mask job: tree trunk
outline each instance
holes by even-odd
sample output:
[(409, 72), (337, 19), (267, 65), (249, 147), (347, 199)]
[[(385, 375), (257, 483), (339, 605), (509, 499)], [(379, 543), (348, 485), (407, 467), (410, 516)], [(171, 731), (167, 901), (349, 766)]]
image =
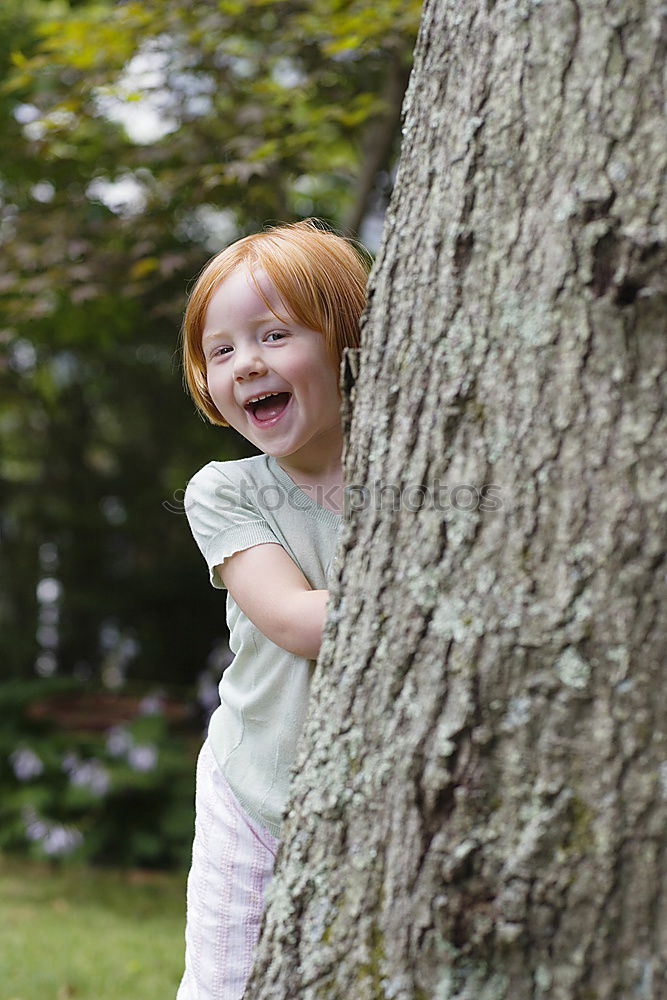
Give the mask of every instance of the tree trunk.
[(276, 876), (248, 997), (254, 1000), (622, 1000), (667, 998), (667, 710), (663, 668), (667, 643), (667, 419), (666, 15), (662, 0), (479, 0), (427, 0), (405, 107), (404, 141), (399, 174), (371, 287), (352, 405), (345, 469), (351, 488), (338, 573)]

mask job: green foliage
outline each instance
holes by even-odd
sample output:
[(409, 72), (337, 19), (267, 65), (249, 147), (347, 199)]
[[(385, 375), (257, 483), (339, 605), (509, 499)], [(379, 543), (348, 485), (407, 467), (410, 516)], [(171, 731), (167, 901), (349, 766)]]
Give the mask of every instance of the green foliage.
[[(360, 164), (360, 142), (365, 124), (382, 111), (382, 82), (397, 62), (408, 63), (420, 7), (412, 0), (393, 0), (380, 4), (248, 0), (242, 4), (206, 1), (190, 6), (175, 0), (146, 0), (142, 3), (83, 4), (70, 13), (62, 9), (36, 23), (33, 42), (11, 52), (15, 68), (7, 85), (38, 108), (38, 117), (24, 130), (54, 189), (48, 212), (49, 225), (39, 229), (39, 252), (28, 262), (14, 258), (16, 272), (30, 273), (45, 290), (54, 287), (54, 280), (85, 300), (110, 288), (121, 296), (173, 293), (173, 274), (191, 275), (204, 237), (200, 208), (227, 213), (230, 227), (239, 235), (263, 225), (266, 220), (316, 214), (340, 221), (351, 201)], [(122, 181), (134, 183), (140, 209), (113, 210), (101, 203), (89, 186)], [(164, 134), (126, 136), (118, 123), (132, 110), (159, 117)], [(86, 259), (71, 267), (67, 245), (73, 241)], [(168, 304), (174, 317), (182, 305), (182, 286)], [(85, 250), (99, 247), (103, 236), (103, 260), (92, 259)], [(27, 233), (21, 230), (17, 248), (25, 248)], [(137, 240), (137, 218), (142, 218), (141, 238)]]
[[(224, 599), (211, 589), (178, 501), (190, 476), (206, 461), (248, 454), (246, 443), (201, 423), (183, 392), (177, 358), (178, 327), (189, 283), (212, 251), (223, 243), (271, 222), (317, 214), (340, 226), (356, 198), (367, 128), (382, 113), (385, 78), (409, 62), (418, 16), (416, 0), (387, 0), (374, 4), (357, 0), (205, 0), (193, 5), (171, 0), (120, 3), (55, 0), (6, 0), (0, 12), (0, 126), (4, 139), (0, 163), (0, 546), (0, 652), (5, 676), (48, 676), (54, 669), (83, 678), (102, 678), (132, 648), (120, 671), (131, 680), (192, 683), (214, 646), (225, 638)], [(45, 602), (37, 594), (40, 580), (57, 581), (57, 598)], [(111, 629), (117, 649), (102, 640)]]
[(69, 681), (6, 683), (0, 687), (0, 706), (6, 721), (0, 737), (0, 850), (18, 851), (41, 859), (86, 861), (126, 866), (185, 867), (189, 861), (193, 822), (194, 762), (198, 737), (180, 735), (168, 724), (159, 702), (145, 701), (129, 722), (100, 730), (61, 728), (34, 711), (48, 694), (69, 694), (70, 700), (82, 692)]

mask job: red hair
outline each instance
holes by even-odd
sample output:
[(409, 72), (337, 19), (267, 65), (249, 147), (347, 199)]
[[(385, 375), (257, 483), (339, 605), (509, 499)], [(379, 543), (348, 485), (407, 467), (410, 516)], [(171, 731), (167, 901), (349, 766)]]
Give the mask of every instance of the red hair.
[(200, 274), (188, 301), (182, 328), (182, 345), (186, 385), (198, 409), (214, 424), (226, 426), (208, 392), (205, 359), (202, 347), (202, 336), (208, 306), (219, 285), (241, 265), (264, 271), (294, 320), (310, 329), (322, 332), (333, 364), (339, 368), (344, 348), (359, 346), (359, 319), (365, 303), (369, 259), (348, 240), (320, 227), (312, 219), (296, 223), (272, 227), (263, 232), (240, 239), (212, 258)]

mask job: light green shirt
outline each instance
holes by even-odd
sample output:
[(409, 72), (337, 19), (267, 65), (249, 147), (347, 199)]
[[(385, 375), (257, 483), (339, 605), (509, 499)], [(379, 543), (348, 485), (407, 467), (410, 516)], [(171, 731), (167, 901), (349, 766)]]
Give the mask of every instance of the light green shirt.
[[(238, 799), (250, 816), (277, 837), (280, 828), (297, 741), (305, 719), (314, 662), (285, 651), (265, 637), (244, 614), (228, 592), (227, 617), (233, 661), (224, 672), (219, 688), (221, 703), (210, 720), (209, 739), (218, 764)], [(236, 461), (209, 463), (190, 480), (185, 495), (185, 509), (192, 532), (209, 568), (212, 586), (225, 589), (215, 567), (236, 552), (264, 542), (279, 542), (297, 564), (313, 589), (326, 589), (328, 573), (336, 545), (340, 516), (318, 503), (294, 483), (273, 457), (261, 455)]]

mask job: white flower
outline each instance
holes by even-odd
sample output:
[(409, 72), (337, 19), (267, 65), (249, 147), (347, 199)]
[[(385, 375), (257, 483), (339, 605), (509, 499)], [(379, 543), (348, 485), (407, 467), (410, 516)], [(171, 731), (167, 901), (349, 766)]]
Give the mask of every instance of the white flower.
[(89, 760), (70, 770), (70, 780), (71, 784), (77, 787), (85, 788), (99, 796), (105, 795), (109, 788), (110, 784), (110, 777), (106, 768), (98, 760)]
[(157, 764), (158, 756), (157, 748), (150, 744), (139, 744), (130, 748), (127, 757), (128, 762), (133, 769), (140, 772), (147, 772), (153, 770)]
[(23, 811), (23, 817), (27, 838), (34, 842), (39, 843), (45, 853), (50, 856), (67, 855), (83, 842), (83, 836), (80, 830), (73, 827), (67, 827), (41, 819), (33, 809), (28, 808)]
[(27, 781), (42, 774), (44, 770), (44, 766), (42, 760), (31, 748), (23, 746), (18, 748), (10, 755), (10, 759), (16, 778), (20, 781)]
[(25, 826), (25, 830), (27, 838), (32, 841), (41, 841), (46, 836), (48, 829), (47, 824), (39, 818), (33, 809), (28, 808), (23, 811), (23, 818)]
[(68, 854), (82, 843), (83, 837), (80, 831), (74, 828), (54, 824), (50, 826), (45, 837), (42, 842), (42, 847), (47, 855), (54, 856)]
[(114, 757), (119, 757), (125, 755), (133, 745), (133, 738), (130, 732), (125, 728), (121, 726), (115, 726), (109, 730), (107, 737), (106, 746), (110, 755)]
[(63, 758), (62, 763), (62, 768), (66, 773), (70, 774), (78, 768), (80, 764), (80, 759), (75, 751), (68, 751)]
[(164, 707), (164, 698), (159, 694), (145, 696), (140, 702), (138, 708), (139, 714), (144, 715), (155, 715), (162, 714)]

